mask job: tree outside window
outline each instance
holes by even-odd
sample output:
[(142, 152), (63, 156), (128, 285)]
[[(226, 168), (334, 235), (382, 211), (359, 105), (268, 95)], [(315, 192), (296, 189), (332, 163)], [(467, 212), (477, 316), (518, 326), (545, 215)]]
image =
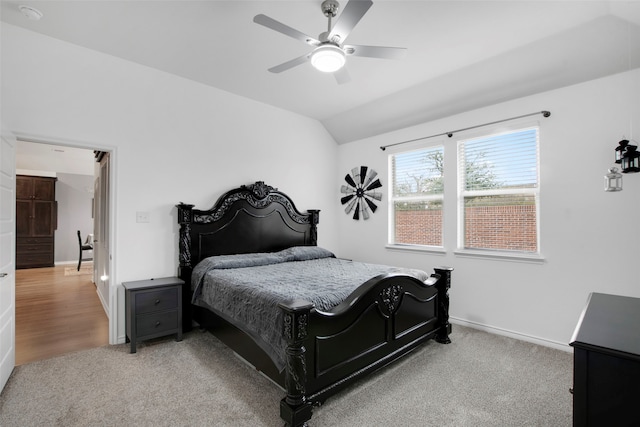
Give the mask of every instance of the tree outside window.
[(390, 243), (401, 245), (418, 245), (443, 247), (443, 199), (444, 191), (443, 174), (444, 150), (442, 146), (395, 154), (390, 156), (390, 164), (392, 188), (391, 206), (392, 212), (391, 217), (393, 224), (390, 228)]

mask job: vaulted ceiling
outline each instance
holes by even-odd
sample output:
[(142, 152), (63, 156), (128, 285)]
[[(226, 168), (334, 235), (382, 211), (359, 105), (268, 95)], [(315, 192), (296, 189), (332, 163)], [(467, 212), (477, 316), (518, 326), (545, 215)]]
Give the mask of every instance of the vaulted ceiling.
[[(427, 1), (377, 0), (349, 35), (348, 44), (407, 47), (407, 55), (398, 61), (349, 56), (347, 68), (351, 78), (350, 83), (338, 84), (332, 75), (318, 72), (308, 62), (281, 73), (270, 73), (267, 69), (312, 51), (309, 45), (254, 23), (254, 15), (264, 14), (315, 38), (327, 28), (327, 20), (321, 12), (321, 0), (270, 1), (114, 0), (61, 0), (31, 1), (1, 0), (0, 20), (49, 36), (173, 74), (319, 120), (340, 144), (491, 104), (573, 84), (640, 67), (640, 1)], [(28, 20), (18, 11), (21, 4), (41, 10), (43, 17), (37, 21)]]

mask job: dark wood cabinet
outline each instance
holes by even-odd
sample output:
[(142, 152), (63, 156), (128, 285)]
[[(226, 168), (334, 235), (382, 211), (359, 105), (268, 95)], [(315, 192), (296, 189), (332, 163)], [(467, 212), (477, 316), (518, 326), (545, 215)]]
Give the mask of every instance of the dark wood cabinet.
[(126, 332), (127, 338), (130, 342), (131, 353), (135, 353), (137, 341), (175, 334), (177, 342), (182, 340), (182, 286), (185, 282), (177, 277), (162, 278), (122, 283), (125, 290)]
[(19, 175), (16, 178), (16, 268), (50, 267), (54, 265), (54, 234), (57, 227), (57, 205), (55, 199), (55, 186), (56, 178)]
[(574, 348), (573, 426), (638, 426), (640, 422), (640, 348), (640, 298), (635, 298), (596, 293), (591, 293), (570, 343)]

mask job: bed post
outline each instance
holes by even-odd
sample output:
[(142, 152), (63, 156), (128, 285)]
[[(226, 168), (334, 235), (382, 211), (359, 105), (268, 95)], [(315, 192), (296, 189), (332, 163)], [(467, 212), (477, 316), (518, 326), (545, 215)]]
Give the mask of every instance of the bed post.
[(182, 311), (183, 315), (182, 321), (183, 331), (189, 331), (192, 327), (191, 300), (191, 275), (193, 267), (191, 256), (191, 223), (193, 219), (193, 214), (192, 210), (194, 205), (181, 203), (177, 205), (178, 211), (178, 223), (180, 224), (179, 235), (179, 267), (178, 276), (186, 282), (182, 287), (182, 299), (183, 303)]
[(316, 246), (317, 246), (317, 225), (319, 222), (319, 214), (320, 210), (307, 210), (308, 213), (310, 217), (310, 231), (311, 245)]
[(280, 415), (287, 425), (293, 427), (304, 426), (312, 415), (311, 404), (306, 401), (306, 382), (307, 374), (306, 359), (304, 343), (307, 338), (307, 331), (309, 315), (313, 305), (307, 301), (301, 300), (293, 300), (278, 304), (283, 313), (283, 335), (287, 343), (286, 356), (286, 370), (285, 385), (287, 394), (285, 398), (281, 400), (280, 409)]
[(438, 293), (438, 320), (439, 328), (435, 338), (437, 342), (445, 344), (451, 343), (449, 336), (451, 332), (452, 328), (449, 322), (449, 295), (448, 291), (451, 284), (451, 274), (454, 268), (448, 267), (442, 267), (438, 268), (434, 268), (436, 274), (440, 275), (440, 278), (435, 286), (436, 286)]
[(181, 270), (185, 267), (192, 267), (191, 262), (191, 254), (190, 250), (191, 244), (191, 238), (190, 233), (191, 229), (190, 225), (193, 218), (193, 214), (192, 210), (194, 205), (181, 203), (177, 205), (178, 211), (178, 223), (180, 224), (179, 237), (179, 266)]

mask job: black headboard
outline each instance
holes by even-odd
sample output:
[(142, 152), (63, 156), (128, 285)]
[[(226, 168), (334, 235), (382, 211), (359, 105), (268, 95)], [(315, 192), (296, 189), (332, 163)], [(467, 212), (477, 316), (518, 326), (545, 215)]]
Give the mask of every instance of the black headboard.
[(233, 189), (222, 195), (210, 210), (198, 210), (192, 205), (182, 203), (178, 204), (179, 242), (179, 277), (185, 281), (182, 298), (183, 304), (183, 327), (185, 331), (191, 329), (192, 320), (191, 291), (191, 276), (193, 269), (200, 260), (210, 256), (262, 252), (273, 252), (295, 246), (317, 246), (317, 225), (319, 221), (319, 210), (309, 210), (304, 214), (298, 211), (290, 197), (259, 180), (253, 184)]
[(180, 276), (184, 279), (190, 278), (191, 269), (201, 260), (209, 256), (261, 252), (273, 252), (294, 246), (302, 246), (317, 245), (317, 226), (319, 219), (319, 210), (308, 210), (306, 214), (299, 212), (290, 197), (259, 180), (252, 185), (244, 185), (229, 191), (220, 197), (210, 210), (198, 210), (192, 205), (182, 203), (178, 205), (178, 221), (180, 225), (179, 238), (179, 256)]

